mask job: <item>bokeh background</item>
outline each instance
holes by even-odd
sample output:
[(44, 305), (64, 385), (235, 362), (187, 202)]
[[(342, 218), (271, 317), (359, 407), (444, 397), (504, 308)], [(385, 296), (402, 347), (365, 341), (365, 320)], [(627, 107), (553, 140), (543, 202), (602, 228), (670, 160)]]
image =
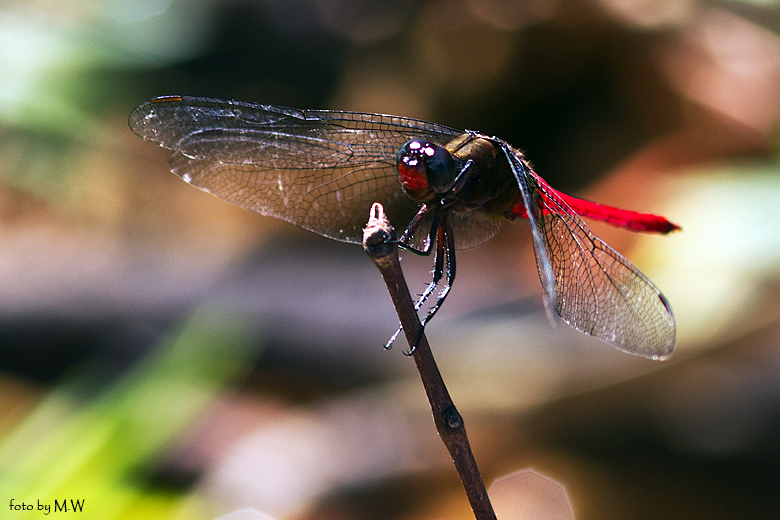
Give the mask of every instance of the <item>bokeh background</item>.
[[(684, 228), (670, 237), (641, 236), (593, 223), (593, 230), (654, 280), (670, 300), (679, 324), (676, 356), (662, 364), (630, 356), (561, 326), (552, 329), (544, 315), (527, 224), (508, 224), (491, 243), (458, 256), (458, 280), (444, 308), (427, 329), (440, 368), (465, 421), (485, 482), (529, 467), (563, 485), (577, 519), (776, 518), (780, 510), (780, 175), (777, 158), (780, 93), (780, 4), (772, 0), (391, 0), (39, 0), (3, 2), (0, 8), (0, 518), (38, 518), (41, 512), (13, 511), (8, 502), (52, 504), (54, 500), (85, 500), (82, 518), (208, 519), (249, 506), (278, 519), (452, 519), (473, 517), (439, 438), (412, 362), (397, 348), (381, 350), (397, 323), (380, 276), (358, 246), (336, 243), (281, 222), (243, 211), (189, 186), (168, 172), (165, 152), (130, 133), (126, 117), (143, 99), (164, 94), (201, 95), (299, 107), (373, 111), (421, 118), (502, 137), (527, 153), (540, 175), (560, 190), (610, 204), (664, 215)], [(421, 291), (430, 277), (430, 260), (404, 254), (403, 263), (413, 289)]]

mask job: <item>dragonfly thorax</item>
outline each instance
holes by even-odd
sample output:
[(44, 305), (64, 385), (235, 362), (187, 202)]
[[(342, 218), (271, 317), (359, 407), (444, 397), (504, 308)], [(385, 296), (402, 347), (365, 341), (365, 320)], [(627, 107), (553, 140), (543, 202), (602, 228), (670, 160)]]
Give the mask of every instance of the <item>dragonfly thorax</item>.
[(442, 146), (422, 139), (413, 139), (404, 144), (399, 151), (396, 158), (396, 165), (404, 192), (412, 199), (418, 202), (424, 202), (439, 194), (444, 194), (452, 188), (456, 175), (456, 164), (450, 152)]

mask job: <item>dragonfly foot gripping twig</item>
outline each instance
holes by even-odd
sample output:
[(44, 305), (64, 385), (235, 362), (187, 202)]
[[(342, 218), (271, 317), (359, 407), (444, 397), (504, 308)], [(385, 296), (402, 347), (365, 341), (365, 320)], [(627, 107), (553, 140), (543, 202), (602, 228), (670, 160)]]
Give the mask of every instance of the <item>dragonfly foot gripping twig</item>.
[(495, 520), (495, 516), (469, 444), (462, 418), (454, 405), (433, 357), (400, 266), (397, 251), (397, 243), (394, 231), (386, 217), (381, 204), (373, 204), (368, 224), (364, 231), (363, 242), (364, 249), (380, 271), (389, 291), (410, 347), (432, 409), (434, 421), (438, 432), (452, 458), (477, 520)]

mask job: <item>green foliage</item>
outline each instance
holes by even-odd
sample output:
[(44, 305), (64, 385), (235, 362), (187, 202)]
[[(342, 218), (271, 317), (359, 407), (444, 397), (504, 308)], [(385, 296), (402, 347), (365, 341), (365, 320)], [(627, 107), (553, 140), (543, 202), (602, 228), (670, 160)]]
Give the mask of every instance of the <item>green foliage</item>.
[(0, 516), (16, 519), (40, 517), (41, 511), (12, 511), (11, 516), (6, 516), (11, 498), (17, 504), (53, 504), (55, 500), (86, 500), (79, 518), (108, 520), (114, 518), (170, 519), (181, 513), (193, 520), (208, 509), (197, 505), (198, 498), (167, 491), (146, 490), (143, 482), (131, 477), (138, 468), (149, 465), (207, 404), (229, 383), (242, 375), (253, 353), (249, 346), (246, 324), (235, 318), (209, 310), (197, 311), (182, 330), (135, 366), (121, 379), (91, 398), (79, 399), (84, 382), (80, 377), (72, 378), (51, 391), (28, 417), (0, 443), (0, 503), (5, 511)]

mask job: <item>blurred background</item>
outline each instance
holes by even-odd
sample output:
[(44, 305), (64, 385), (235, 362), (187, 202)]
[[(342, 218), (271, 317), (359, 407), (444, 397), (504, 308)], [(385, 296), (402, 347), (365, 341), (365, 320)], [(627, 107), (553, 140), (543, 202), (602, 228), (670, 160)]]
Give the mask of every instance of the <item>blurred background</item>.
[[(249, 506), (277, 519), (428, 519), (473, 517), (446, 451), (438, 439), (421, 384), (403, 345), (381, 350), (397, 323), (382, 280), (359, 246), (338, 243), (230, 205), (185, 183), (167, 171), (166, 152), (130, 133), (126, 117), (135, 106), (154, 95), (189, 94), (291, 106), (379, 112), (420, 118), (501, 137), (525, 151), (539, 174), (561, 191), (606, 203), (664, 215), (684, 229), (670, 236), (640, 236), (595, 223), (593, 230), (647, 274), (670, 300), (678, 322), (677, 354), (662, 364), (631, 356), (545, 319), (527, 223), (507, 224), (494, 241), (458, 255), (458, 279), (446, 304), (427, 330), (437, 361), (466, 425), (486, 483), (528, 467), (564, 485), (576, 519), (776, 518), (780, 511), (780, 174), (777, 159), (780, 82), (780, 3), (772, 0), (391, 0), (33, 0), (0, 5), (0, 512), (13, 503), (41, 504), (84, 499), (82, 518), (207, 519)], [(412, 290), (421, 291), (430, 278), (431, 260), (404, 254), (403, 262)], [(2, 518), (39, 518), (40, 512), (9, 511)]]

